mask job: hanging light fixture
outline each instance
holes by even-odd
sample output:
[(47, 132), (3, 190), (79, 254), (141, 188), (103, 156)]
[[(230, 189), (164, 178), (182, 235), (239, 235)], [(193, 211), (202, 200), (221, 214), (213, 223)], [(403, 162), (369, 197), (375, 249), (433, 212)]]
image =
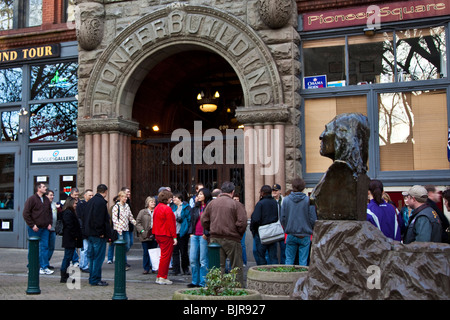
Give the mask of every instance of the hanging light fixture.
[(216, 111), (218, 107), (217, 104), (219, 97), (220, 99), (220, 95), (218, 91), (217, 90), (213, 96), (211, 96), (209, 88), (205, 91), (207, 92), (206, 96), (203, 90), (197, 95), (197, 102), (199, 103), (199, 107), (202, 112), (212, 112)]

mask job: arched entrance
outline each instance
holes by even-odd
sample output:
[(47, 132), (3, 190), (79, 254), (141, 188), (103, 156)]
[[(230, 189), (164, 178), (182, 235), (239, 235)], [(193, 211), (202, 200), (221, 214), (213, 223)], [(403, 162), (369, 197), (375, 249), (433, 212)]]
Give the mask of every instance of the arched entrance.
[[(185, 51), (168, 56), (149, 71), (136, 93), (133, 107), (132, 118), (139, 122), (139, 129), (137, 137), (132, 137), (131, 145), (132, 157), (132, 179), (133, 201), (142, 204), (148, 195), (156, 195), (159, 187), (170, 186), (172, 190), (181, 192), (186, 199), (194, 192), (196, 183), (200, 182), (211, 191), (221, 185), (223, 181), (233, 181), (236, 186), (236, 192), (244, 201), (244, 163), (237, 161), (238, 141), (234, 142), (234, 136), (228, 136), (228, 140), (233, 139), (233, 155), (236, 161), (226, 162), (223, 155), (211, 163), (203, 158), (203, 151), (208, 156), (212, 153), (227, 153), (227, 132), (241, 132), (240, 125), (235, 116), (236, 107), (243, 105), (243, 91), (237, 75), (225, 59), (214, 53), (198, 47), (198, 50)], [(181, 141), (189, 144), (190, 157), (185, 158), (182, 150), (183, 162), (172, 158), (172, 152), (181, 143), (176, 131), (189, 132), (189, 141)], [(214, 111), (202, 111), (198, 97), (202, 92), (205, 97), (210, 96), (217, 107)], [(211, 140), (221, 140), (220, 150), (213, 150)], [(214, 139), (203, 137), (212, 131), (216, 134)], [(194, 139), (201, 145), (198, 151), (194, 148)], [(196, 152), (201, 154), (201, 161), (195, 161)], [(212, 150), (208, 153), (208, 144)], [(214, 99), (214, 93), (219, 96)]]
[[(178, 53), (199, 50), (206, 50), (219, 56), (229, 64), (237, 76), (242, 87), (242, 122), (246, 125), (245, 130), (262, 129), (278, 129), (277, 140), (269, 136), (264, 140), (257, 140), (272, 148), (277, 145), (276, 160), (280, 165), (280, 169), (270, 174), (261, 173), (261, 164), (245, 161), (246, 189), (253, 190), (261, 184), (272, 184), (275, 180), (283, 186), (285, 181), (284, 160), (284, 124), (289, 118), (289, 112), (283, 104), (282, 82), (279, 75), (276, 62), (267, 46), (254, 30), (241, 20), (223, 11), (211, 7), (190, 5), (183, 3), (175, 3), (146, 15), (122, 30), (95, 60), (87, 82), (82, 82), (80, 89), (80, 108), (77, 126), (80, 133), (81, 147), (84, 143), (84, 154), (80, 151), (79, 176), (84, 182), (84, 188), (95, 187), (99, 183), (106, 183), (110, 188), (110, 201), (122, 185), (131, 185), (131, 136), (135, 136), (140, 124), (133, 117), (133, 108), (137, 91), (148, 74), (165, 59)], [(246, 158), (257, 145), (254, 135), (246, 141)], [(252, 209), (257, 198), (247, 194), (245, 201), (247, 207)], [(250, 113), (257, 114), (251, 120), (245, 121)]]

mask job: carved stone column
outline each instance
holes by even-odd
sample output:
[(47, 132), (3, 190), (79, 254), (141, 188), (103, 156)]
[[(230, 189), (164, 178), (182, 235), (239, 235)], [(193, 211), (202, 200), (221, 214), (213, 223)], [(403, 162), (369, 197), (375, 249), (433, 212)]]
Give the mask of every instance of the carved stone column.
[(100, 118), (93, 118), (79, 119), (77, 124), (80, 134), (85, 136), (85, 149), (84, 153), (85, 161), (85, 167), (80, 167), (79, 170), (84, 170), (84, 189), (88, 188), (92, 188), (95, 194), (97, 185), (102, 183), (108, 185), (108, 202), (111, 203), (114, 197), (123, 186), (130, 186), (131, 180), (131, 136), (137, 132), (138, 127), (138, 123), (120, 118), (111, 118), (104, 117)]
[(279, 106), (253, 107), (241, 107), (236, 109), (236, 116), (239, 122), (244, 124), (244, 135), (245, 161), (244, 165), (245, 177), (245, 203), (248, 216), (252, 213), (255, 205), (259, 199), (259, 190), (265, 184), (273, 185), (275, 183), (281, 184), (282, 192), (285, 192), (286, 176), (284, 161), (285, 161), (284, 126), (291, 119), (289, 108), (285, 105), (277, 105)]

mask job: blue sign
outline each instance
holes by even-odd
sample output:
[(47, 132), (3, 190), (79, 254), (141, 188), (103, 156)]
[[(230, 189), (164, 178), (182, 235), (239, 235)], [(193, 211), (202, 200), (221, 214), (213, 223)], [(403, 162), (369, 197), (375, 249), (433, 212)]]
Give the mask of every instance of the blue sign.
[(325, 75), (320, 75), (316, 76), (304, 77), (304, 89), (327, 88), (327, 76)]

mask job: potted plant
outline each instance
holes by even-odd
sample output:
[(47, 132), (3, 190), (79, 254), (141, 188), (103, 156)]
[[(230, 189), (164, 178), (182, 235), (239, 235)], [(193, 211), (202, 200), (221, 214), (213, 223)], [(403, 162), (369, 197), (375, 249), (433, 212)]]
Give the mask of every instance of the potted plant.
[(260, 265), (249, 268), (247, 275), (247, 285), (248, 289), (256, 290), (261, 293), (264, 299), (289, 299), (293, 292), (295, 284), (299, 278), (307, 276), (308, 266), (288, 265)]
[(174, 294), (172, 299), (175, 300), (261, 300), (262, 298), (259, 292), (252, 290), (240, 288), (240, 283), (236, 279), (238, 268), (234, 268), (227, 274), (222, 274), (220, 269), (213, 267), (206, 276), (206, 286), (203, 288), (185, 289), (177, 290)]

